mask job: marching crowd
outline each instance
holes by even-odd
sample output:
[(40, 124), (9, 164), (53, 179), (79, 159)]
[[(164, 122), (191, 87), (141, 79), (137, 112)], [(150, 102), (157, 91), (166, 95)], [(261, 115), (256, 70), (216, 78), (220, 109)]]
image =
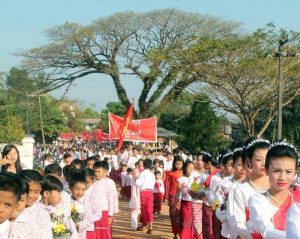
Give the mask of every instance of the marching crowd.
[[(132, 144), (118, 153), (113, 148), (86, 147), (79, 144), (56, 144), (43, 151), (37, 150), (36, 154), (43, 157), (43, 166), (34, 170), (22, 168), (18, 150), (13, 144), (6, 145), (2, 151), (0, 182), (0, 239), (48, 239), (52, 238), (111, 239), (115, 215), (118, 211), (118, 199), (127, 200), (130, 211), (132, 229), (149, 234), (155, 233), (155, 223), (153, 215), (161, 213), (163, 203), (168, 203), (172, 231), (175, 239), (207, 239), (238, 238), (295, 239), (300, 238), (300, 181), (297, 176), (298, 156), (294, 146), (284, 141), (276, 142), (272, 144), (267, 140), (251, 136), (246, 142), (238, 144), (234, 149), (221, 151), (217, 157), (203, 151), (194, 156), (185, 154), (178, 150), (171, 151), (134, 148)], [(121, 186), (118, 193), (116, 185)]]

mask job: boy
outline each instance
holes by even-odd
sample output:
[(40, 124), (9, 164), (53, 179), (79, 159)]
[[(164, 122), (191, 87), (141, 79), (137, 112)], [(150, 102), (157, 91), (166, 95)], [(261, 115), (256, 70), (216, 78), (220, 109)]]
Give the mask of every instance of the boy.
[(125, 195), (128, 201), (129, 199), (130, 201), (131, 196), (131, 192), (132, 180), (132, 170), (131, 168), (127, 168), (127, 174), (125, 176)]
[(107, 179), (107, 174), (109, 167), (107, 162), (103, 161), (99, 161), (94, 164), (93, 168), (95, 173), (96, 182), (91, 186), (90, 194), (86, 196), (88, 201), (89, 200), (93, 206), (92, 211), (94, 213), (96, 213), (96, 210), (100, 210), (97, 208), (102, 208), (102, 215), (101, 220), (95, 222), (95, 230), (97, 239), (111, 239), (111, 229), (112, 219), (117, 206), (115, 201), (117, 196), (115, 187), (113, 189), (113, 183), (114, 183), (111, 179)]
[(15, 177), (9, 174), (5, 173), (1, 173), (0, 176), (0, 239), (4, 239), (8, 238), (8, 236), (10, 228), (10, 222), (7, 220), (17, 211), (18, 203), (20, 200), (22, 191), (21, 182)]
[(155, 183), (155, 178), (154, 174), (150, 172), (150, 169), (152, 165), (152, 161), (150, 159), (146, 159), (145, 161), (144, 159), (144, 171), (140, 173), (139, 177), (137, 178), (136, 182), (137, 188), (138, 186), (140, 190), (141, 208), (141, 215), (140, 219), (142, 224), (138, 229), (139, 231), (143, 231), (146, 225), (148, 225), (148, 229), (147, 234), (152, 234), (153, 232), (153, 190)]
[(164, 184), (162, 178), (161, 172), (159, 171), (157, 171), (154, 173), (155, 177), (155, 183), (153, 191), (154, 201), (154, 205), (153, 212), (159, 214), (160, 214), (161, 211), (162, 201), (164, 193)]
[(50, 216), (47, 212), (39, 208), (36, 202), (38, 201), (42, 187), (43, 178), (36, 170), (27, 170), (22, 170), (21, 173), (26, 180), (29, 186), (29, 191), (26, 202), (26, 207), (24, 211), (23, 210), (23, 215), (26, 221), (28, 221), (30, 227), (34, 236), (33, 238), (38, 239), (43, 235), (43, 239), (53, 239), (52, 232), (52, 224)]

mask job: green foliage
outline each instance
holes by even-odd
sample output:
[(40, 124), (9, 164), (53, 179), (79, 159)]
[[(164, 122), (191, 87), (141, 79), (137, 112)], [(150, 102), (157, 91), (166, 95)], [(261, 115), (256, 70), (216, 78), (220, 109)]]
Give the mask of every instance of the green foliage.
[(205, 150), (214, 153), (228, 146), (229, 142), (224, 137), (220, 135), (220, 120), (212, 109), (210, 105), (208, 96), (204, 95), (199, 95), (195, 100), (191, 107), (191, 111), (188, 115), (181, 119), (178, 123), (179, 145), (184, 148), (190, 151), (195, 153), (201, 150)]
[(88, 118), (99, 118), (100, 116), (100, 115), (97, 111), (90, 107), (89, 107), (87, 108), (83, 111), (83, 112), (81, 117), (85, 119)]
[(108, 112), (110, 112), (114, 114), (118, 115), (122, 117), (126, 114), (127, 108), (120, 102), (110, 102), (106, 104), (106, 108), (101, 111), (101, 119), (103, 126), (103, 130), (107, 132), (109, 128), (108, 116)]
[(20, 143), (22, 139), (25, 135), (25, 132), (23, 128), (23, 123), (21, 119), (15, 116), (10, 115), (5, 118), (3, 118), (1, 119), (0, 130), (0, 142), (11, 143)]

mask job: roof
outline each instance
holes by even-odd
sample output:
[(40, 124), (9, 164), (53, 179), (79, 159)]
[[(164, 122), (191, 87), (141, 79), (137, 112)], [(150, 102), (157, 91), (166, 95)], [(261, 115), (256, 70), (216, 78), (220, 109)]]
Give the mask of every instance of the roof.
[(96, 124), (100, 123), (101, 119), (93, 118), (89, 118), (85, 119), (82, 119), (83, 123), (88, 124)]
[(157, 137), (168, 138), (173, 138), (177, 137), (177, 134), (176, 134), (161, 127), (157, 127)]

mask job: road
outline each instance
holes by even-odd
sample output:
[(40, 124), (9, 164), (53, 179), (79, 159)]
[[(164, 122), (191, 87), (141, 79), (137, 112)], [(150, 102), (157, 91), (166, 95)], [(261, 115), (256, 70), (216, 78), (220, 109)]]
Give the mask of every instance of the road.
[(128, 201), (126, 200), (119, 199), (119, 208), (120, 212), (115, 216), (113, 226), (113, 239), (165, 239), (169, 239), (173, 238), (173, 234), (171, 233), (171, 229), (170, 220), (168, 214), (168, 206), (164, 205), (163, 206), (161, 215), (156, 215), (155, 213), (154, 220), (153, 233), (154, 234), (150, 235), (145, 232), (138, 231), (134, 231), (130, 226), (130, 211), (128, 205)]

